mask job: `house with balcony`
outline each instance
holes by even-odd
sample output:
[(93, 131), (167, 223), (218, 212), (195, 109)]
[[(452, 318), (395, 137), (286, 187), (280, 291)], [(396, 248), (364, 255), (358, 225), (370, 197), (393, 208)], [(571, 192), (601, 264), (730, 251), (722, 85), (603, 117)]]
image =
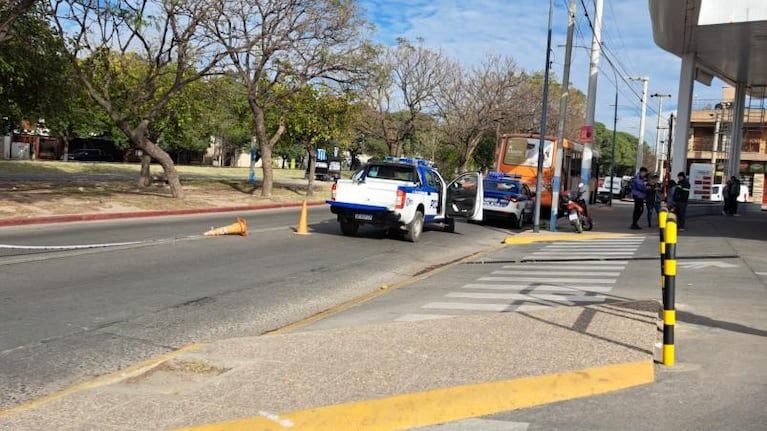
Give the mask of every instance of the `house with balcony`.
[[(733, 102), (734, 88), (724, 87), (722, 101), (710, 100), (699, 100), (693, 103), (693, 109), (690, 114), (690, 131), (687, 152), (687, 161), (688, 171), (691, 163), (705, 163), (715, 165), (715, 183), (719, 184), (725, 182), (724, 178), (730, 152), (733, 117)], [(748, 186), (750, 195), (755, 202), (762, 202), (765, 174), (767, 170), (767, 111), (764, 98), (749, 98), (745, 107), (742, 130), (743, 135), (741, 148), (740, 167), (740, 176), (742, 184)]]

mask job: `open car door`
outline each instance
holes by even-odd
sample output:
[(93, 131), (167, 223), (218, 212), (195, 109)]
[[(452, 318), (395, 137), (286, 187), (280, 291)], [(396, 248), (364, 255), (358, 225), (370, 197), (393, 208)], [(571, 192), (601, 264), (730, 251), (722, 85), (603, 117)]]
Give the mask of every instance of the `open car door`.
[(484, 195), (482, 174), (478, 172), (469, 172), (461, 175), (448, 184), (446, 196), (446, 216), (453, 218), (462, 218), (470, 220), (481, 221), (483, 213), (483, 199)]

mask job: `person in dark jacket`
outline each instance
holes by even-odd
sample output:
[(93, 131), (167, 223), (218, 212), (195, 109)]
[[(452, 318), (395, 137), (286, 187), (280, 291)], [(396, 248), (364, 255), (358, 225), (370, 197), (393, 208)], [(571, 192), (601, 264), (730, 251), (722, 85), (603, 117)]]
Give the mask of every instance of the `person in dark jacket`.
[(730, 209), (730, 215), (736, 216), (738, 209), (738, 199), (740, 196), (740, 191), (741, 185), (740, 180), (736, 176), (732, 176), (730, 180), (732, 184), (729, 191), (730, 203), (731, 204)]
[(647, 196), (647, 185), (646, 185), (648, 169), (642, 166), (636, 176), (632, 179), (631, 186), (631, 194), (634, 200), (634, 207), (632, 223), (630, 229), (638, 230), (642, 228), (638, 224), (639, 219), (640, 219), (644, 209), (646, 196)]
[(648, 227), (652, 228), (654, 216), (653, 213), (658, 214), (661, 208), (660, 204), (662, 200), (662, 186), (659, 182), (659, 174), (653, 174), (646, 186), (647, 190), (645, 202), (647, 209), (647, 215)]
[(678, 179), (674, 197), (674, 204), (676, 209), (677, 219), (677, 226), (680, 231), (685, 231), (686, 211), (688, 203), (690, 190), (690, 184), (684, 172), (679, 172), (676, 179)]
[(675, 213), (675, 209), (674, 196), (677, 187), (676, 183), (673, 179), (669, 179), (667, 183), (667, 190), (666, 201), (668, 210)]

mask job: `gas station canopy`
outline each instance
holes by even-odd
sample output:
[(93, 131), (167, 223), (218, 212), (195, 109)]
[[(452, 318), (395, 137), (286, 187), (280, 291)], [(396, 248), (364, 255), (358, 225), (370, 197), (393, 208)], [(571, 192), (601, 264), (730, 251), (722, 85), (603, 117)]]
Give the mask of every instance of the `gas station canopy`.
[[(762, 87), (767, 86), (767, 0), (649, 0), (649, 6), (652, 23), (654, 40), (659, 47), (680, 57), (694, 53), (696, 66), (695, 79), (710, 86), (711, 78), (715, 76), (732, 85), (743, 82), (750, 91), (756, 92), (754, 87)], [(762, 88), (757, 93), (763, 94)]]

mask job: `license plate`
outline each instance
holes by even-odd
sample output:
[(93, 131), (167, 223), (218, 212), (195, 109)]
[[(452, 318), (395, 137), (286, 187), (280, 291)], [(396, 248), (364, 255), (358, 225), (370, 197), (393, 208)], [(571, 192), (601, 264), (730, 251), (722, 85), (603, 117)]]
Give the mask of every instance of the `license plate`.
[(355, 214), (354, 218), (358, 220), (372, 221), (373, 217), (373, 215), (369, 214)]
[(574, 221), (578, 219), (578, 217), (577, 213), (573, 212), (572, 212), (568, 214), (568, 217), (570, 221)]

